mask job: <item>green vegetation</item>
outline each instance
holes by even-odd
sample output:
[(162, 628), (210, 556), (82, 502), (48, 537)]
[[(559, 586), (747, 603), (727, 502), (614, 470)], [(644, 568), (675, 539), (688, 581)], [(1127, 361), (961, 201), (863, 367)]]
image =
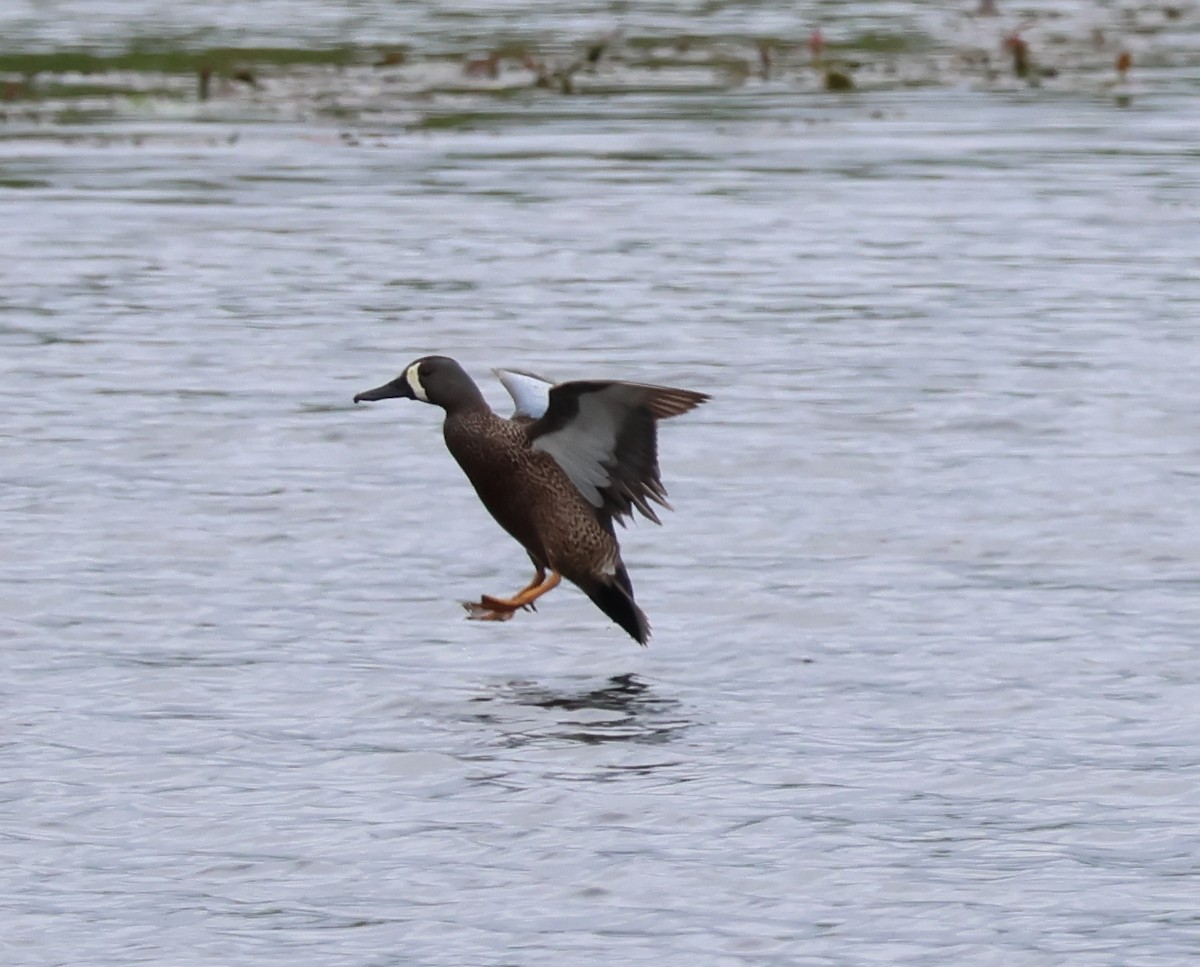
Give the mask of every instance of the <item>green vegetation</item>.
[(314, 49), (251, 47), (218, 47), (194, 50), (169, 49), (140, 45), (125, 52), (108, 54), (69, 50), (40, 53), (0, 53), (0, 72), (19, 75), (80, 73), (87, 74), (122, 71), (182, 74), (195, 73), (202, 69), (225, 72), (250, 66), (283, 66), (306, 65), (340, 66), (363, 62), (365, 52), (361, 48), (346, 47)]

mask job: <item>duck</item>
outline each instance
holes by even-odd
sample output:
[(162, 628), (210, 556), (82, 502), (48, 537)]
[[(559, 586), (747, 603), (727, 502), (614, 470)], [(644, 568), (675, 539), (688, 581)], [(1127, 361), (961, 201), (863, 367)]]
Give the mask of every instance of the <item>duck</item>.
[(356, 403), (406, 398), (439, 407), (445, 412), (442, 427), (445, 444), (495, 521), (526, 550), (535, 572), (524, 588), (507, 598), (483, 594), (477, 602), (463, 602), (470, 620), (506, 621), (522, 610), (537, 610), (534, 604), (566, 578), (642, 647), (650, 637), (649, 621), (637, 603), (614, 529), (614, 521), (624, 525), (637, 514), (661, 524), (654, 505), (670, 509), (660, 475), (657, 446), (657, 421), (681, 415), (711, 399), (708, 394), (684, 389), (607, 379), (554, 382), (523, 370), (493, 370), (516, 404), (511, 418), (494, 413), (472, 377), (451, 356), (431, 355), (414, 360), (392, 381), (353, 396)]

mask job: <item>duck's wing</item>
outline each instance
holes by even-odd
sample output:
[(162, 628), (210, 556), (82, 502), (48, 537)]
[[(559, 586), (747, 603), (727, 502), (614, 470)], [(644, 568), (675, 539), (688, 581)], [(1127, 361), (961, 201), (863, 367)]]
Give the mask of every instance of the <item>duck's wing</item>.
[(550, 390), (554, 382), (523, 370), (494, 369), (493, 371), (514, 401), (516, 407), (512, 419), (526, 418), (536, 420), (543, 416), (547, 410)]
[(706, 394), (675, 388), (611, 381), (573, 381), (552, 386), (545, 414), (528, 428), (532, 448), (552, 456), (587, 500), (601, 512), (619, 520), (632, 516), (635, 508), (648, 519), (661, 523), (650, 502), (669, 508), (659, 472), (657, 452), (657, 421), (687, 412), (710, 398)]

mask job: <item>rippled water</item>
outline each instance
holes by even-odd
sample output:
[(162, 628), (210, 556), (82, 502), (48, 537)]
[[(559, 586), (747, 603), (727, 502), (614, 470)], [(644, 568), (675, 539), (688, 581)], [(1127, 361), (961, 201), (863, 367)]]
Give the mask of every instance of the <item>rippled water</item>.
[[(1125, 107), (1090, 81), (1052, 87), (894, 86), (838, 98), (780, 83), (463, 103), (472, 123), (413, 128), (411, 102), (337, 121), (220, 103), (195, 115), (158, 106), (65, 125), (24, 113), (0, 125), (0, 401), (0, 959), (6, 964), (1048, 964), (1177, 965), (1200, 955), (1200, 655), (1200, 534), (1193, 495), (1200, 472), (1197, 104), (1193, 81), (1169, 65), (1141, 77)], [(400, 402), (354, 408), (349, 399), (431, 350), (455, 354), (503, 406), (489, 366), (520, 365), (560, 378), (614, 376), (704, 389), (714, 401), (662, 429), (662, 467), (676, 513), (621, 535), (634, 583), (656, 633), (644, 652), (568, 587), (506, 625), (465, 623), (458, 601), (517, 588), (528, 576), (525, 554), (489, 520), (442, 446), (433, 409)], [(629, 28), (687, 30), (686, 15), (662, 7)], [(380, 37), (374, 6), (348, 6)]]

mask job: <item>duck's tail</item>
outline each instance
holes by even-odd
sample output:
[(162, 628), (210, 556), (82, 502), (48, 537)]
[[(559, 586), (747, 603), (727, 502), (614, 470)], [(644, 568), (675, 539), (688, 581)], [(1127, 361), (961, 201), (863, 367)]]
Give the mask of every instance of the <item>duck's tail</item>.
[(593, 603), (641, 645), (645, 646), (650, 635), (650, 627), (645, 615), (635, 602), (630, 580), (623, 564), (618, 564), (614, 576), (603, 581), (594, 581), (580, 586)]

